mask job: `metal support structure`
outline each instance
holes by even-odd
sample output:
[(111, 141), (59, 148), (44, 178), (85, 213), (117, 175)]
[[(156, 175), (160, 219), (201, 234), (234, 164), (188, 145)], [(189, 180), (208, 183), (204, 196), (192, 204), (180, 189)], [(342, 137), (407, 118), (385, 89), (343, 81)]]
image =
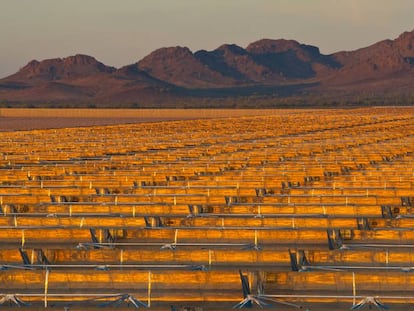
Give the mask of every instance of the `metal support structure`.
[(48, 281), (50, 270), (48, 269), (47, 268), (45, 276), (44, 291), (44, 307), (47, 308), (48, 304), (47, 300), (48, 294)]
[(151, 307), (151, 292), (152, 284), (151, 275), (151, 271), (148, 271), (148, 294), (147, 303), (148, 307)]

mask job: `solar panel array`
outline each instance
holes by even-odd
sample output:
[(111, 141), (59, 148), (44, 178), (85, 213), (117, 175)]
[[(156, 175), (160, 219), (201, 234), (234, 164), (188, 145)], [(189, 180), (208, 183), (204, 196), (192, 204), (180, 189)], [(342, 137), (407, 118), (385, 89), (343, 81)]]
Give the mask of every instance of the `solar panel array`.
[(290, 308), (311, 306), (316, 303), (344, 303), (349, 307), (372, 303), (376, 307), (414, 302), (413, 248), (414, 244), (414, 110), (407, 108), (374, 108), (347, 110), (282, 110), (272, 115), (78, 128), (8, 132), (0, 133), (0, 303), (13, 305), (76, 306), (126, 306), (196, 310), (223, 307), (244, 307), (265, 302)]

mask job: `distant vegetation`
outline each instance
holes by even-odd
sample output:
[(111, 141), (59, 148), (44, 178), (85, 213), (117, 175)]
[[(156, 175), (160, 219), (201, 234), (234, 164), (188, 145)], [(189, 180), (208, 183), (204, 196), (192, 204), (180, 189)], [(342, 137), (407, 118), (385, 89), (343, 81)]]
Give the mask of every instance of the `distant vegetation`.
[(35, 103), (23, 102), (13, 103), (5, 101), (0, 102), (0, 108), (55, 108), (59, 109), (68, 108), (85, 108), (92, 109), (99, 108), (134, 109), (168, 109), (172, 108), (183, 109), (196, 109), (207, 108), (222, 109), (226, 108), (253, 109), (292, 108), (338, 108), (372, 106), (391, 106), (389, 105), (401, 106), (414, 105), (414, 96), (387, 96), (381, 97), (377, 96), (369, 97), (363, 97), (358, 95), (352, 96), (336, 97), (333, 95), (316, 95), (302, 96), (280, 97), (253, 95), (249, 96), (216, 98), (187, 98), (175, 101), (164, 103), (160, 103), (155, 101), (135, 102), (117, 102), (101, 104), (89, 103), (72, 103), (62, 102), (46, 103), (48, 102)]

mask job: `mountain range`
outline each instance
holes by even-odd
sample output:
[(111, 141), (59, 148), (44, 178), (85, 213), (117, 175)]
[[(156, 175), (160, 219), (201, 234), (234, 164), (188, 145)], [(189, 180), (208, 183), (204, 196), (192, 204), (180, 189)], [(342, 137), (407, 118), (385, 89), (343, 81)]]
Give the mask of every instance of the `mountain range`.
[(106, 65), (87, 55), (77, 55), (40, 61), (32, 60), (17, 72), (0, 80), (0, 102), (9, 106), (29, 105), (40, 106), (153, 107), (176, 107), (237, 106), (277, 106), (281, 103), (304, 103), (308, 101), (323, 104), (331, 102), (351, 103), (367, 99), (372, 103), (384, 103), (384, 99), (413, 101), (414, 97), (414, 31), (402, 33), (399, 37), (393, 40), (383, 40), (367, 47), (352, 51), (343, 51), (327, 55), (322, 54), (318, 47), (284, 39), (264, 39), (251, 43), (245, 48), (232, 44), (225, 44), (212, 51), (201, 50), (194, 52), (185, 47), (169, 47), (156, 50), (137, 62), (117, 69)]

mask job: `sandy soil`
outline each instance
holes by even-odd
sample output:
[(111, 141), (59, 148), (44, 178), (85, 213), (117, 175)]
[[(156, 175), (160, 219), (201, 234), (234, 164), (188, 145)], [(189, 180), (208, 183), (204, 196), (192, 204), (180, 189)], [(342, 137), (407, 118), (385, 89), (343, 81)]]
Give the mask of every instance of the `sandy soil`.
[(42, 129), (59, 128), (80, 127), (95, 126), (110, 125), (132, 123), (152, 122), (178, 120), (176, 118), (171, 118), (167, 117), (161, 118), (74, 118), (52, 117), (43, 117), (39, 118), (25, 117), (0, 117), (0, 131), (14, 131), (27, 130)]
[(231, 117), (235, 117), (257, 115), (265, 115), (270, 113), (270, 110), (252, 109), (254, 110), (238, 109), (154, 109), (144, 109), (140, 110), (122, 109), (15, 109), (12, 108), (8, 109), (0, 109), (0, 131), (12, 131), (42, 129), (93, 126), (110, 125), (132, 123), (153, 122), (179, 120)]

